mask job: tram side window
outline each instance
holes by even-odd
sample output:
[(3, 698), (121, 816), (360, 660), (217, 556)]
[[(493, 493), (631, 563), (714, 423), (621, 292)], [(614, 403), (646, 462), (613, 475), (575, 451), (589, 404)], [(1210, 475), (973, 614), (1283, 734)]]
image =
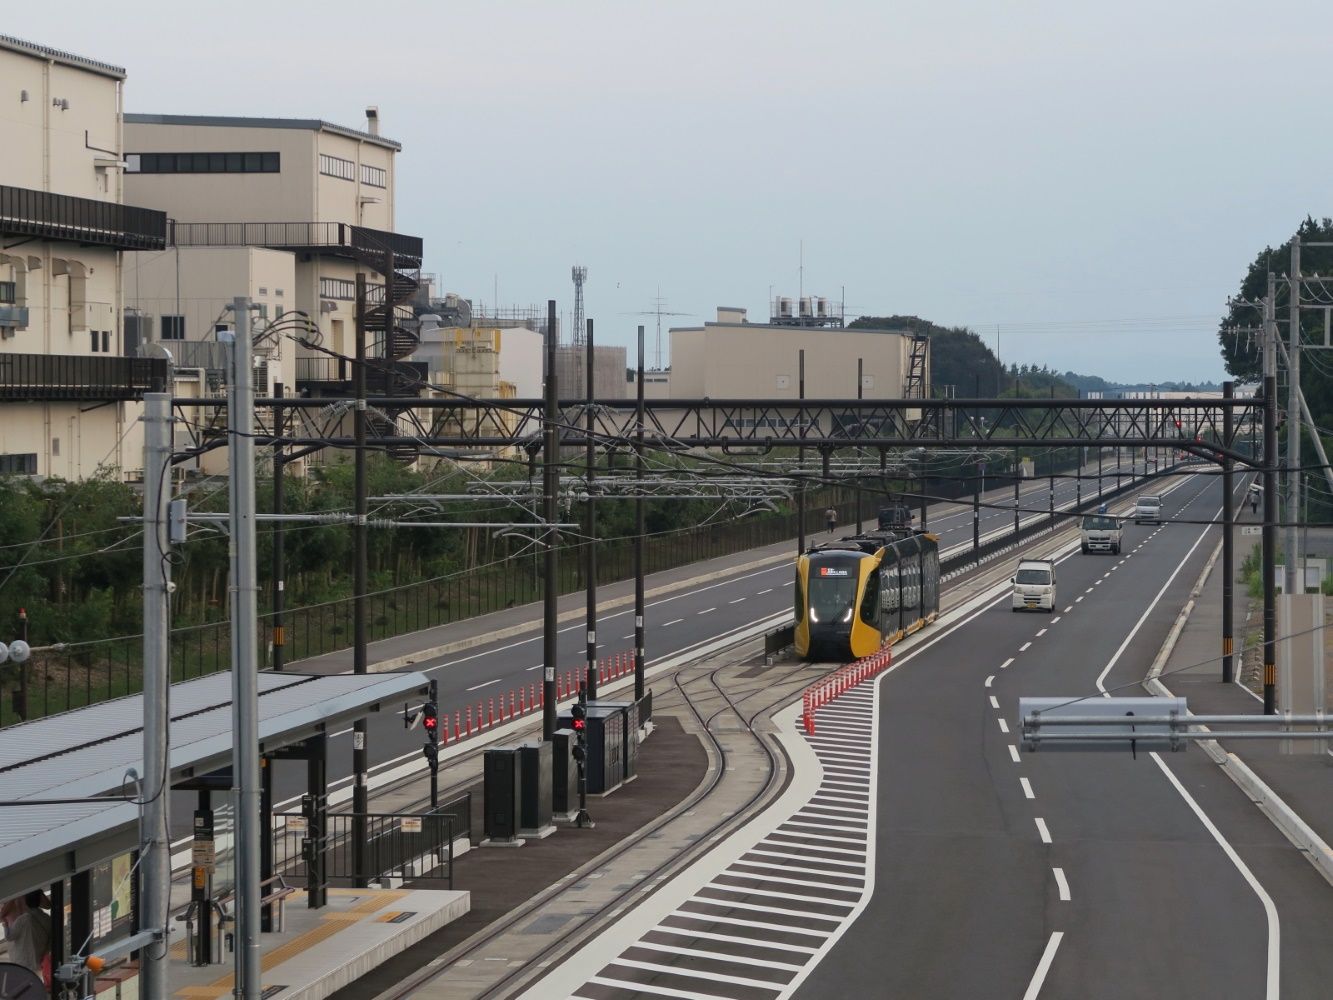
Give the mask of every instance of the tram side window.
[(795, 621), (799, 623), (804, 621), (805, 615), (805, 598), (801, 571), (798, 566), (795, 574), (794, 595), (794, 613)]
[(923, 613), (927, 614), (939, 611), (939, 579), (940, 575), (938, 551), (923, 552)]
[(881, 569), (881, 630), (886, 631), (900, 628), (900, 608), (901, 602), (899, 566), (895, 563), (891, 563)]
[(880, 625), (879, 604), (880, 574), (877, 568), (869, 573), (866, 578), (864, 594), (862, 599), (859, 613), (862, 621), (873, 628), (878, 629)]
[(902, 564), (902, 602), (905, 622), (912, 622), (917, 616), (916, 612), (920, 605), (920, 581), (921, 577), (919, 556), (914, 555)]

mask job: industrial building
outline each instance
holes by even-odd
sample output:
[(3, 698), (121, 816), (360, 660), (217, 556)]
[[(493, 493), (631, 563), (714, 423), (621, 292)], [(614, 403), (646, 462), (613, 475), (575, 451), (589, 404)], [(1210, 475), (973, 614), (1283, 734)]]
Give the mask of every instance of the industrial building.
[(840, 398), (895, 399), (928, 397), (930, 382), (929, 339), (903, 330), (844, 329), (840, 317), (829, 314), (826, 304), (820, 316), (820, 301), (806, 298), (798, 315), (792, 317), (789, 299), (779, 299), (774, 316), (766, 323), (750, 323), (746, 308), (718, 307), (716, 320), (697, 327), (675, 327), (670, 329), (671, 363), (668, 392), (673, 399), (817, 399)]
[(0, 187), (0, 399), (4, 404), (0, 428), (0, 473), (84, 478), (102, 471), (122, 476), (142, 467), (142, 436), (137, 424), (143, 392), (165, 389), (166, 362), (136, 357), (122, 335), (122, 253), (133, 250), (161, 251), (166, 246), (167, 222), (164, 213), (125, 205), (121, 133), (124, 69), (6, 36), (0, 36), (0, 157), (4, 182)]

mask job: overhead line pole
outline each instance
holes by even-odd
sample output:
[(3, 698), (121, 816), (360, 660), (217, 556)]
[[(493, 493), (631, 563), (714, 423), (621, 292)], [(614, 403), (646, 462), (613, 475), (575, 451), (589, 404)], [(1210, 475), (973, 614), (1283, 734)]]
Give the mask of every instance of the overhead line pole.
[(556, 674), (558, 666), (557, 632), (558, 562), (557, 547), (559, 543), (557, 502), (559, 485), (558, 404), (556, 365), (556, 301), (548, 300), (546, 343), (546, 373), (543, 415), (544, 433), (543, 477), (545, 534), (543, 604), (543, 741), (551, 742), (556, 728), (557, 708)]
[(1264, 401), (1263, 424), (1263, 494), (1264, 520), (1262, 538), (1263, 614), (1263, 692), (1264, 714), (1276, 714), (1275, 629), (1275, 559), (1277, 506), (1276, 499), (1276, 473), (1277, 449), (1276, 420), (1276, 353), (1277, 335), (1275, 319), (1275, 276), (1269, 271), (1263, 310), (1263, 381)]
[[(641, 702), (645, 695), (645, 587), (644, 583), (645, 503), (642, 488), (635, 490), (635, 529), (634, 562), (635, 590), (634, 598), (635, 630), (634, 685), (636, 702)], [(644, 385), (644, 325), (639, 325), (637, 331), (637, 401), (635, 443), (635, 461), (636, 477), (641, 484), (645, 476), (644, 449), (645, 390)]]
[(143, 507), (144, 720), (143, 735), (144, 761), (141, 797), (144, 801), (140, 852), (143, 867), (141, 924), (144, 930), (161, 931), (162, 941), (140, 950), (144, 1000), (166, 1000), (170, 996), (168, 943), (171, 873), (169, 758), (170, 710), (169, 634), (171, 574), (167, 525), (172, 444), (171, 396), (167, 393), (149, 393), (144, 396), (145, 441)]
[(239, 1000), (261, 1000), (259, 838), (269, 832), (260, 830), (261, 786), (259, 760), (257, 638), (257, 557), (256, 553), (254, 403), (251, 356), (250, 300), (244, 296), (233, 299), (235, 327), (232, 370), (228, 396), (229, 471), (231, 556), (231, 622), (233, 746), (232, 783), (236, 814), (235, 864), (235, 997)]
[(1291, 249), (1291, 268), (1289, 278), (1289, 313), (1288, 380), (1286, 508), (1285, 548), (1286, 552), (1285, 593), (1289, 595), (1304, 594), (1304, 562), (1300, 548), (1300, 534), (1298, 523), (1300, 519), (1301, 474), (1301, 411), (1300, 406), (1301, 346), (1300, 308), (1301, 286), (1301, 245), (1298, 233), (1293, 239)]
[(594, 496), (595, 470), (594, 367), (594, 321), (590, 317), (586, 322), (586, 407), (585, 418), (586, 438), (585, 453), (588, 500), (586, 505), (585, 574), (586, 633), (586, 678), (587, 698), (594, 701), (597, 697), (598, 679), (597, 637), (597, 613), (596, 502)]
[[(284, 523), (281, 518), (285, 508), (285, 456), (282, 441), (284, 422), (284, 409), (279, 402), (273, 406), (273, 423), (275, 442), (273, 448), (273, 511), (278, 517), (274, 522), (272, 536), (272, 565), (271, 598), (273, 613), (272, 640), (273, 649), (272, 663), (274, 671), (282, 671), (284, 667), (285, 641), (285, 544)], [(284, 384), (277, 381), (274, 386), (274, 395), (277, 400), (284, 398)]]
[[(1222, 655), (1222, 679), (1224, 683), (1232, 683), (1234, 679), (1233, 634), (1234, 524), (1234, 500), (1233, 495), (1234, 461), (1224, 455), (1222, 461), (1223, 488), (1222, 533)], [(1223, 443), (1230, 448), (1234, 432), (1234, 421), (1232, 412), (1229, 408), (1224, 411)], [(1225, 381), (1222, 386), (1223, 398), (1230, 401), (1234, 395), (1234, 381)]]
[[(355, 363), (353, 367), (354, 502), (353, 547), (353, 673), (359, 675), (368, 673), (367, 600), (368, 582), (367, 469), (366, 339), (367, 290), (365, 273), (359, 271), (356, 277)], [(355, 887), (362, 888), (367, 886), (368, 841), (366, 816), (369, 812), (367, 722), (364, 716), (353, 721), (352, 851)], [(385, 337), (389, 337), (390, 313), (389, 300), (392, 269), (385, 280)]]

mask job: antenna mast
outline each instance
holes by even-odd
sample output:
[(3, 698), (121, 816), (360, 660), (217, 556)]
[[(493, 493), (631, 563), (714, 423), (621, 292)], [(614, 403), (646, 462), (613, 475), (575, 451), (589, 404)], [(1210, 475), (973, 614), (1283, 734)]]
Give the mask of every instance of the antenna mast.
[(584, 347), (586, 338), (584, 319), (584, 310), (583, 287), (587, 277), (587, 266), (574, 265), (571, 272), (575, 293), (573, 317), (572, 344), (576, 347)]

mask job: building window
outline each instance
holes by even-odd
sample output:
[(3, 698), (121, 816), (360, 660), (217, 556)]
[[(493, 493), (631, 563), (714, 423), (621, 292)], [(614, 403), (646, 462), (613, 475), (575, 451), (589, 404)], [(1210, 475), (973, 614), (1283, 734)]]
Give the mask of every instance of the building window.
[(99, 331), (91, 330), (90, 332), (90, 349), (92, 353), (98, 353), (100, 350), (100, 340)]
[(267, 295), (267, 288), (262, 286), (258, 288), (258, 295)]
[(276, 152), (228, 152), (224, 153), (134, 153), (126, 155), (127, 173), (237, 173), (280, 172), (280, 154)]
[(102, 353), (110, 353), (111, 349), (111, 335), (110, 331), (102, 331), (101, 335)]
[(275, 297), (282, 298), (284, 295), (284, 290), (281, 288), (275, 288)]
[(15, 304), (16, 300), (16, 282), (12, 281), (0, 281), (0, 304)]
[(320, 281), (320, 298), (333, 299), (352, 301), (355, 297), (355, 282), (351, 280), (323, 277)]
[(267, 322), (268, 318), (268, 305), (264, 303), (259, 303), (257, 306), (257, 316), (260, 321)]
[(184, 317), (180, 315), (162, 315), (161, 320), (161, 340), (185, 340), (185, 328)]
[(366, 185), (381, 188), (387, 188), (387, 173), (385, 169), (363, 164), (361, 167), (361, 182)]
[(51, 440), (51, 452), (53, 456), (60, 456), (60, 439), (54, 436)]
[(7, 475), (37, 475), (37, 453), (26, 453), (24, 454), (0, 454), (0, 476)]
[(319, 157), (319, 170), (321, 174), (351, 181), (355, 179), (355, 165), (353, 161), (321, 153)]

